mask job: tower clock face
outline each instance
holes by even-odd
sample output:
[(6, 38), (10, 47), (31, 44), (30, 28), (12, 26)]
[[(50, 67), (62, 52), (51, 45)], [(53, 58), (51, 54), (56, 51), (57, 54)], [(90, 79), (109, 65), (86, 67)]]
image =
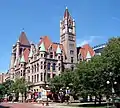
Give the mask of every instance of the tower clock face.
[(69, 27), (69, 32), (72, 33), (72, 29), (70, 28)]

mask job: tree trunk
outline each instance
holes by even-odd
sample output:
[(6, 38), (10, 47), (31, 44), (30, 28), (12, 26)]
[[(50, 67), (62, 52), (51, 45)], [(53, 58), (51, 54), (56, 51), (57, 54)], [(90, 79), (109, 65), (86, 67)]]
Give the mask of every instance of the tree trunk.
[(97, 96), (95, 94), (95, 99), (94, 103), (96, 106), (97, 99), (96, 101)]
[(22, 94), (22, 104), (23, 102), (23, 92)]
[(102, 98), (101, 94), (99, 94), (99, 104), (101, 104), (101, 100)]

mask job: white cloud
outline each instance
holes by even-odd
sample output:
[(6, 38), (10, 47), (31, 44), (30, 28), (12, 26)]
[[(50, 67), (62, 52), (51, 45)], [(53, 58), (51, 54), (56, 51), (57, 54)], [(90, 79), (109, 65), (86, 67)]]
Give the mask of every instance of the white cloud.
[(83, 46), (84, 44), (88, 44), (92, 43), (95, 39), (101, 37), (99, 36), (89, 36), (89, 38), (84, 40), (82, 39), (77, 39), (77, 48), (79, 46)]

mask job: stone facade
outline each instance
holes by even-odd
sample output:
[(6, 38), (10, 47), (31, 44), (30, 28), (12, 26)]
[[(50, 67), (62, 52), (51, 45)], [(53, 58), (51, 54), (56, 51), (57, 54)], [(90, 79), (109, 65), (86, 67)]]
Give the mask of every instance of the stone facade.
[(60, 43), (55, 43), (50, 40), (48, 36), (43, 36), (40, 38), (40, 42), (36, 45), (33, 43), (31, 42), (30, 44), (29, 42), (26, 35), (24, 31), (22, 32), (21, 33), (19, 38), (15, 45), (13, 45), (12, 50), (11, 57), (11, 61), (9, 70), (8, 75), (9, 73), (9, 79), (14, 80), (15, 78), (19, 78), (23, 77), (29, 82), (31, 82), (31, 84), (37, 87), (38, 86), (46, 84), (49, 78), (53, 78), (56, 75), (62, 74), (60, 73), (65, 71), (63, 70), (67, 68), (74, 70), (73, 69), (75, 68), (75, 64), (79, 62), (78, 61), (84, 60), (86, 60), (89, 55), (89, 60), (93, 55), (94, 57), (94, 52), (90, 46), (78, 47), (77, 49), (76, 44), (76, 29), (75, 20), (73, 19), (72, 18), (67, 8), (66, 7), (64, 14), (63, 20), (60, 21)]

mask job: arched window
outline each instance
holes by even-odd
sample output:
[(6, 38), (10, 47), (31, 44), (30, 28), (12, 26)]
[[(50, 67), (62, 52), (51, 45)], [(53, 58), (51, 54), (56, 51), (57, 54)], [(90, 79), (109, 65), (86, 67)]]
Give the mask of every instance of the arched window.
[(39, 64), (37, 62), (37, 72), (39, 72)]
[(49, 71), (50, 69), (50, 65), (52, 64), (48, 63), (47, 68)]
[(54, 63), (53, 63), (53, 70), (54, 72), (56, 68), (56, 64)]
[(36, 73), (36, 65), (34, 65), (34, 69)]
[(32, 74), (34, 70), (33, 69), (33, 64), (32, 67)]
[(71, 70), (73, 71), (74, 70), (74, 66), (71, 66)]

